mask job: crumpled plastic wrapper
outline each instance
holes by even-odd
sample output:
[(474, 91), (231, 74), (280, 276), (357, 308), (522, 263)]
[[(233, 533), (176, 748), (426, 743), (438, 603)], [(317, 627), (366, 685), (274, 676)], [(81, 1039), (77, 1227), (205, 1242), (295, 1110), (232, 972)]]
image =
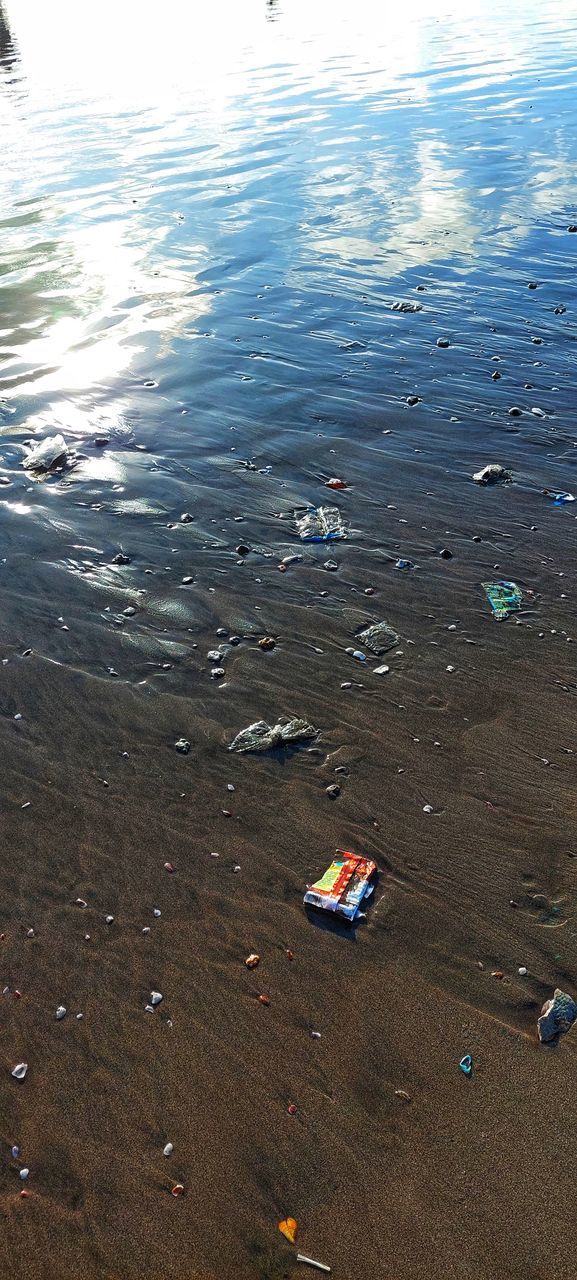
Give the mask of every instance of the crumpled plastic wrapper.
[(338, 509), (333, 507), (310, 508), (305, 514), (296, 517), (296, 526), (300, 539), (306, 541), (329, 541), (347, 538), (347, 530)]
[(61, 433), (54, 436), (48, 437), (32, 448), (30, 452), (23, 461), (22, 465), (26, 470), (48, 471), (57, 463), (63, 464), (67, 462), (69, 455), (68, 447)]
[(383, 654), (392, 648), (399, 642), (399, 636), (387, 622), (382, 621), (373, 624), (361, 631), (357, 633), (357, 638), (365, 647), (378, 656)]
[(542, 1042), (551, 1042), (569, 1030), (577, 1018), (577, 1004), (570, 995), (556, 987), (553, 997), (544, 1004), (542, 1013), (537, 1022), (539, 1038)]
[(318, 731), (304, 719), (294, 718), (288, 720), (284, 718), (273, 726), (262, 720), (253, 723), (239, 733), (229, 746), (229, 751), (246, 752), (262, 752), (282, 746), (314, 739), (318, 736)]

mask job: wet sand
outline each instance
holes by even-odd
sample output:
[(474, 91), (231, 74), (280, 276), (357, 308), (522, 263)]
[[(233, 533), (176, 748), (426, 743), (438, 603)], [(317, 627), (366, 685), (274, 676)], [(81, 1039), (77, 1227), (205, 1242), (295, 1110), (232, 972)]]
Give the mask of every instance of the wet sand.
[[(2, 1271), (21, 1280), (134, 1280), (145, 1275), (181, 1280), (274, 1280), (306, 1274), (276, 1226), (287, 1214), (299, 1220), (298, 1248), (329, 1265), (335, 1278), (563, 1280), (575, 1274), (569, 1227), (577, 1127), (574, 1116), (575, 1032), (552, 1051), (538, 1044), (535, 1019), (555, 985), (575, 991), (575, 671), (574, 515), (543, 497), (543, 486), (571, 489), (573, 443), (568, 421), (521, 419), (446, 428), (442, 456), (425, 406), (344, 433), (322, 427), (289, 452), (283, 433), (257, 461), (265, 475), (212, 453), (189, 471), (112, 438), (104, 452), (85, 445), (86, 460), (62, 482), (29, 486), (15, 445), (5, 493), (1, 689), (3, 884), (1, 917), (2, 1023), (0, 1206)], [(370, 855), (380, 868), (373, 904), (359, 928), (323, 927), (301, 907), (305, 885), (322, 873), (337, 846)], [(248, 722), (304, 714), (321, 732), (311, 749), (262, 756), (229, 754), (228, 743)], [(352, 526), (349, 541), (328, 547), (298, 544), (290, 513), (306, 500), (336, 504)], [(345, 653), (362, 622), (386, 618), (402, 637), (397, 650), (361, 665)], [(527, 594), (519, 618), (495, 623), (479, 584), (491, 578), (514, 578)], [(211, 680), (208, 657), (221, 626), (242, 640), (224, 659), (225, 680)], [(515, 484), (479, 489), (469, 475), (490, 460), (512, 467)], [(343, 475), (350, 487), (334, 495), (321, 481)], [(304, 558), (281, 575), (277, 563), (293, 551)], [(144, 1009), (153, 988), (165, 997), (152, 1016)], [(474, 1056), (471, 1080), (457, 1066), (465, 1052)], [(240, 563), (234, 549), (241, 539), (256, 549)], [(9, 1072), (22, 1059), (30, 1065), (24, 1082)], [(110, 564), (120, 546), (132, 559), (128, 566)], [(397, 555), (414, 560), (413, 571), (394, 570)], [(257, 646), (265, 633), (278, 639), (270, 653)], [(243, 960), (254, 949), (262, 963), (250, 972)], [(182, 735), (192, 744), (186, 757), (173, 748)], [(30, 1167), (24, 1200), (17, 1169)], [(123, 497), (111, 490), (122, 468)]]

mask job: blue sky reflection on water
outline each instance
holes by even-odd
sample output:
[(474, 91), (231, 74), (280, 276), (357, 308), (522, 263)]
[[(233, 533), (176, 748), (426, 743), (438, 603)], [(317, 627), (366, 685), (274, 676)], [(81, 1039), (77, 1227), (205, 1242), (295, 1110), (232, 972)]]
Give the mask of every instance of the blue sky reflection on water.
[[(243, 414), (250, 383), (252, 416), (290, 410), (299, 421), (312, 396), (347, 413), (373, 411), (406, 361), (425, 378), (425, 353), (440, 331), (463, 335), (465, 348), (497, 312), (512, 334), (519, 317), (518, 284), (546, 275), (549, 288), (569, 292), (567, 224), (577, 218), (575, 106), (577, 51), (577, 5), (550, 1), (487, 7), (476, 0), (456, 6), (420, 0), (397, 6), (286, 2), (223, 3), (202, 13), (185, 2), (100, 4), (94, 12), (65, 0), (48, 7), (33, 0), (5, 0), (6, 38), (1, 79), (3, 158), (1, 189), (3, 330), (0, 352), (0, 392), (25, 420), (63, 404), (78, 431), (93, 402), (125, 395), (127, 379), (154, 378), (174, 404), (194, 400), (200, 414), (224, 407)], [(391, 302), (424, 284), (429, 318), (388, 315)], [(342, 345), (357, 339), (365, 349), (343, 369)]]

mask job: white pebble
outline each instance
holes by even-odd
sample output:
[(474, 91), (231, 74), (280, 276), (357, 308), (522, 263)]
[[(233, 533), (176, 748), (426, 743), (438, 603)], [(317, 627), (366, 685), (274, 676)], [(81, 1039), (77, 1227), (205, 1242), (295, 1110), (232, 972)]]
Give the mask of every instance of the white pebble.
[(106, 924), (111, 924), (114, 920), (114, 916), (112, 915), (106, 915), (105, 920)]
[(21, 1180), (25, 1181), (29, 1176), (29, 1168), (25, 1167), (20, 1170), (19, 1175)]
[(154, 908), (153, 911), (153, 915), (157, 918), (161, 917), (161, 912), (159, 908)]
[(433, 808), (434, 807), (429, 804), (427, 804), (423, 806), (423, 812), (428, 813), (433, 813)]
[(142, 933), (146, 935), (150, 934), (151, 930), (150, 927), (143, 927), (142, 932)]
[(65, 1016), (67, 1011), (64, 1006), (60, 1005), (57, 1009), (55, 1015), (57, 1020), (62, 1020)]
[(28, 1064), (24, 1062), (16, 1065), (12, 1070), (12, 1076), (16, 1079), (21, 1080), (25, 1078), (28, 1068)]
[(446, 670), (447, 672), (452, 673), (455, 671), (455, 667), (452, 665), (447, 665)]
[(153, 1007), (157, 1006), (161, 1002), (163, 998), (162, 993), (155, 991), (151, 991), (150, 996), (150, 1001)]
[(168, 1158), (173, 1152), (174, 1148), (172, 1143), (168, 1142), (165, 1146), (163, 1150), (163, 1155)]
[(528, 971), (526, 970), (528, 969), (524, 966), (520, 966), (518, 970), (519, 975), (522, 976), (526, 976)]

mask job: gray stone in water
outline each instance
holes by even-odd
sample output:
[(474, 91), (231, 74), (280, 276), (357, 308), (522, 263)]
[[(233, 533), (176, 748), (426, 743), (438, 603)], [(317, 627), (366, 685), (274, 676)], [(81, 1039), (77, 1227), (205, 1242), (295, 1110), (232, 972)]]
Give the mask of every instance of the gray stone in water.
[(442, 348), (448, 348), (450, 344), (448, 339), (444, 337), (439, 337), (436, 343), (437, 347)]
[(514, 416), (514, 417), (522, 415), (522, 409), (518, 406), (511, 406), (508, 411), (509, 416)]
[(577, 1005), (571, 996), (556, 987), (552, 997), (544, 1005), (537, 1023), (539, 1038), (542, 1042), (551, 1042), (569, 1030), (577, 1018)]

